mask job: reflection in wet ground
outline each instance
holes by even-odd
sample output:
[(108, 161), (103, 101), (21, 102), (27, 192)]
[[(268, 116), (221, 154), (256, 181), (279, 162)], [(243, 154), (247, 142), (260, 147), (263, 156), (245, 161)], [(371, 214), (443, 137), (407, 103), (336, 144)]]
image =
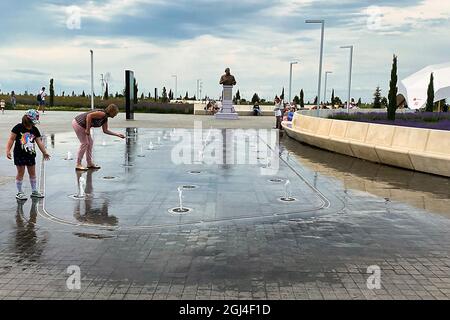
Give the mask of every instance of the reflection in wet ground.
[(17, 254), (17, 262), (32, 263), (39, 260), (44, 250), (48, 240), (46, 234), (38, 235), (36, 231), (37, 208), (39, 200), (33, 198), (29, 215), (25, 215), (23, 209), (25, 202), (23, 201), (17, 200), (16, 222), (16, 233), (14, 245), (15, 245), (15, 251)]
[(282, 144), (290, 154), (305, 167), (326, 176), (334, 178), (341, 182), (345, 189), (367, 192), (376, 196), (384, 198), (388, 201), (396, 201), (405, 203), (432, 213), (442, 214), (450, 218), (450, 178), (443, 177), (386, 166), (311, 147), (300, 143), (286, 136), (282, 140)]

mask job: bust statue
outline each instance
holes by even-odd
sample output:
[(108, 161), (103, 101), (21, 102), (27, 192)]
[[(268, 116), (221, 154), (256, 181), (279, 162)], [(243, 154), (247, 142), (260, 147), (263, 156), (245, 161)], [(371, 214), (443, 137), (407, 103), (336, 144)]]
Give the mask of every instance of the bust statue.
[(232, 86), (236, 85), (236, 81), (234, 76), (230, 74), (230, 69), (228, 68), (225, 69), (225, 74), (221, 76), (220, 81), (219, 83), (222, 85), (232, 85)]

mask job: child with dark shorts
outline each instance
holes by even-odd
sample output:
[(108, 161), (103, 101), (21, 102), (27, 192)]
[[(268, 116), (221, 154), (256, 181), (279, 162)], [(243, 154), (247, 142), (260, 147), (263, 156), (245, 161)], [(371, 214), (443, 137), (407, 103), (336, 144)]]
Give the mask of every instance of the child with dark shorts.
[(23, 179), (26, 167), (28, 172), (32, 189), (31, 198), (42, 198), (45, 196), (40, 193), (37, 187), (36, 170), (35, 171), (36, 160), (35, 162), (36, 154), (35, 144), (37, 144), (44, 157), (44, 160), (49, 160), (50, 156), (47, 151), (42, 141), (40, 132), (35, 125), (39, 123), (39, 112), (33, 109), (29, 109), (22, 118), (22, 122), (18, 124), (11, 130), (11, 134), (6, 147), (6, 155), (8, 159), (12, 160), (11, 149), (14, 143), (13, 157), (14, 155), (14, 163), (17, 169), (16, 183), (17, 191), (16, 198), (19, 200), (26, 200), (27, 198), (22, 189)]

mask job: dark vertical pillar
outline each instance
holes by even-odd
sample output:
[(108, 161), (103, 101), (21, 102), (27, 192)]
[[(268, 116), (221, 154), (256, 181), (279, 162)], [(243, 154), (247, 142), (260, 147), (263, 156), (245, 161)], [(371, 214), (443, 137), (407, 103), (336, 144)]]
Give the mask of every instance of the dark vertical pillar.
[(158, 92), (156, 87), (155, 89), (155, 102), (159, 101), (158, 100)]
[(133, 71), (127, 70), (125, 72), (125, 97), (126, 115), (126, 119), (129, 120), (134, 120), (134, 75)]

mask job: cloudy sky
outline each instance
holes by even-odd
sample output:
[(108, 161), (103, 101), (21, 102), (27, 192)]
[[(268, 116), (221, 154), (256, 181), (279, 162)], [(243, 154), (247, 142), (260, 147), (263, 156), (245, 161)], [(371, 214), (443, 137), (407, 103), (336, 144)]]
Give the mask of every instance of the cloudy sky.
[(35, 92), (51, 78), (55, 79), (56, 92), (90, 91), (90, 48), (95, 52), (95, 79), (96, 93), (101, 91), (100, 74), (111, 73), (110, 91), (116, 92), (123, 88), (124, 69), (134, 70), (140, 89), (147, 93), (157, 87), (175, 88), (174, 74), (178, 75), (178, 93), (195, 94), (197, 79), (202, 79), (202, 93), (215, 98), (220, 94), (218, 80), (225, 67), (230, 67), (237, 80), (241, 96), (248, 99), (255, 91), (262, 97), (271, 99), (289, 85), (289, 61), (299, 60), (293, 72), (293, 96), (303, 88), (307, 99), (313, 99), (317, 91), (320, 32), (319, 25), (305, 25), (305, 19), (325, 19), (324, 71), (333, 71), (328, 80), (328, 97), (333, 87), (338, 95), (345, 99), (348, 74), (349, 51), (338, 48), (343, 45), (354, 45), (353, 97), (370, 100), (377, 84), (386, 96), (393, 53), (399, 55), (399, 78), (403, 78), (427, 65), (449, 62), (450, 1), (446, 0), (174, 0), (104, 0), (100, 1), (72, 0), (33, 1), (29, 0), (2, 0), (0, 55), (0, 88), (3, 92), (13, 90)]

